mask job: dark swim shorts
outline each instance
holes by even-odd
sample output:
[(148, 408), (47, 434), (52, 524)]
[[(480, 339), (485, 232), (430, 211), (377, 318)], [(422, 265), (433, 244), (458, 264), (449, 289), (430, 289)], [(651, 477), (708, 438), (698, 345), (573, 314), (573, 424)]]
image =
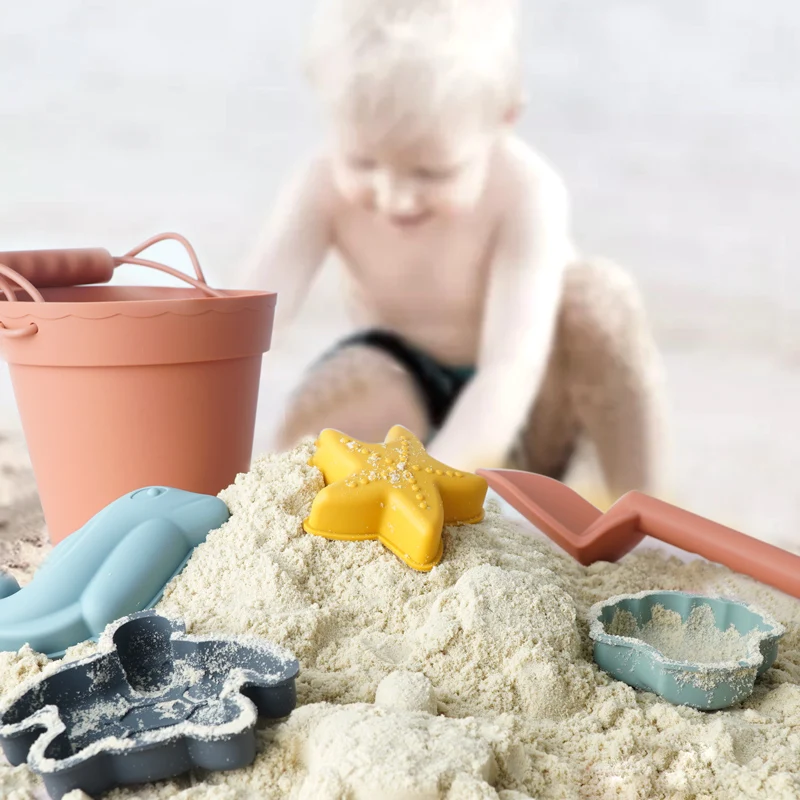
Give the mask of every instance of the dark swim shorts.
[(471, 366), (453, 366), (440, 363), (434, 358), (394, 333), (377, 329), (372, 329), (356, 333), (340, 342), (322, 358), (326, 359), (346, 347), (357, 346), (366, 346), (382, 351), (390, 356), (407, 371), (414, 383), (425, 407), (431, 427), (431, 436), (440, 429), (465, 386), (475, 374), (475, 368)]

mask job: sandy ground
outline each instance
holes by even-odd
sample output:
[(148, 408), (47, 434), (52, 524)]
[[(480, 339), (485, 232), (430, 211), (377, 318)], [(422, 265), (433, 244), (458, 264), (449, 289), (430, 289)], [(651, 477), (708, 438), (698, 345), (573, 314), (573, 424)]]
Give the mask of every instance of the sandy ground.
[[(577, 0), (543, 0), (527, 6), (523, 33), (530, 100), (521, 131), (562, 170), (572, 190), (576, 233), (583, 250), (615, 258), (630, 268), (642, 286), (667, 366), (672, 405), (676, 499), (701, 513), (790, 547), (800, 548), (800, 498), (795, 484), (800, 458), (800, 314), (800, 271), (792, 258), (800, 243), (793, 216), (800, 203), (800, 90), (798, 86), (800, 7), (788, 0), (758, 6), (743, 0), (677, 0), (668, 4), (636, 4), (615, 0), (590, 6)], [(157, 230), (178, 229), (194, 239), (212, 280), (224, 284), (227, 269), (245, 255), (277, 189), (293, 163), (323, 138), (320, 121), (299, 72), (300, 47), (313, 0), (286, 3), (231, 0), (221, 14), (218, 3), (144, 0), (138, 3), (44, 0), (5, 13), (0, 38), (0, 249), (90, 244), (120, 251)], [(348, 327), (339, 310), (335, 270), (328, 270), (312, 293), (296, 333), (266, 357), (256, 449), (265, 449), (288, 390), (304, 365)], [(25, 455), (3, 443), (0, 447), (0, 520), (6, 545), (37, 528), (30, 477), (16, 466)], [(5, 368), (0, 365), (0, 430), (16, 431), (19, 422)]]

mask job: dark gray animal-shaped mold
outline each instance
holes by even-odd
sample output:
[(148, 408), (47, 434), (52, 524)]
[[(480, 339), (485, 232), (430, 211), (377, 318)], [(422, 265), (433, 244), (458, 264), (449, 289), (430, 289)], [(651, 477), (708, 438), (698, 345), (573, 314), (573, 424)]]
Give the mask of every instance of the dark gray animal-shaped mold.
[(208, 638), (186, 635), (183, 625), (148, 610), (119, 620), (104, 630), (97, 654), (65, 665), (22, 691), (0, 707), (0, 743), (7, 758), (15, 766), (26, 761), (31, 770), (42, 776), (49, 796), (58, 800), (74, 788), (96, 796), (116, 786), (168, 779), (194, 768), (228, 770), (249, 766), (256, 754), (255, 726), (258, 716), (274, 719), (288, 716), (296, 705), (295, 681), (300, 665), (290, 654), (256, 637)]

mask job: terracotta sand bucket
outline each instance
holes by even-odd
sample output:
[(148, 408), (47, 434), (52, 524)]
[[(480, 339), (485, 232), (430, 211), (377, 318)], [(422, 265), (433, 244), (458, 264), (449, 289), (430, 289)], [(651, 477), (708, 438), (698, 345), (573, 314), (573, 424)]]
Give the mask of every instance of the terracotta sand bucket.
[[(0, 253), (0, 332), (0, 352), (7, 361), (51, 540), (56, 543), (86, 523), (94, 514), (119, 497), (142, 486), (161, 485), (215, 495), (250, 467), (262, 356), (269, 349), (276, 297), (274, 293), (214, 290), (207, 285), (193, 249), (181, 236), (163, 233), (117, 259), (103, 249)], [(160, 269), (191, 285), (185, 288), (85, 285), (109, 281), (117, 265), (130, 263)], [(176, 239), (185, 245), (195, 269), (196, 278), (139, 257), (141, 252), (162, 239)]]

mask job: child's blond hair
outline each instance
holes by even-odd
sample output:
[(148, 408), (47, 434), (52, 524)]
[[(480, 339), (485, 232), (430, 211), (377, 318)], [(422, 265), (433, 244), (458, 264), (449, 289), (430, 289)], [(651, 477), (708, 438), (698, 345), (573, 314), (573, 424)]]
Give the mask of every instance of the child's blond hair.
[(491, 123), (498, 122), (521, 101), (520, 59), (517, 43), (517, 0), (321, 0), (312, 28), (308, 62), (310, 77), (330, 111), (383, 125), (387, 132), (402, 126), (438, 123), (459, 125), (466, 111)]

